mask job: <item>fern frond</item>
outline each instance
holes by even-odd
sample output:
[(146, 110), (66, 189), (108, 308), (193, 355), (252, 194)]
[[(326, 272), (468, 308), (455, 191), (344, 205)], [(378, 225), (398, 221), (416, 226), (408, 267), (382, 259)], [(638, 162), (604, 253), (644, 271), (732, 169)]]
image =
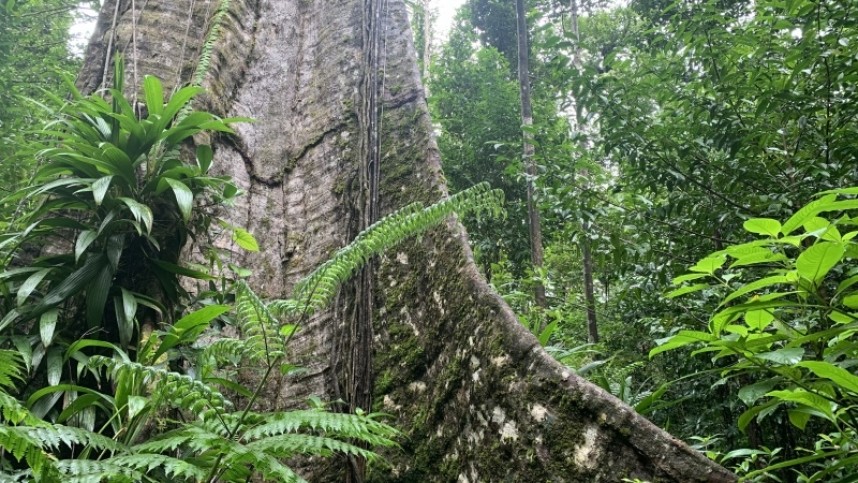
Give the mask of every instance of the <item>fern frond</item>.
[(34, 416), (26, 407), (13, 397), (4, 391), (0, 390), (0, 417), (2, 417), (1, 423), (8, 423), (14, 425), (22, 424), (28, 426), (43, 426), (49, 424)]
[(259, 362), (264, 361), (269, 363), (285, 354), (285, 340), (280, 334), (280, 322), (259, 297), (243, 280), (237, 284), (235, 310), (246, 348), (244, 355), (253, 362)]
[(22, 361), (20, 353), (16, 351), (6, 350), (0, 350), (0, 388), (11, 388), (15, 386), (15, 382), (23, 379)]
[(202, 481), (205, 477), (207, 473), (205, 469), (186, 461), (161, 454), (144, 453), (140, 454), (136, 454), (117, 456), (104, 461), (111, 465), (126, 468), (130, 468), (136, 471), (147, 475), (157, 469), (159, 469), (164, 472), (165, 476), (170, 477), (172, 482), (178, 479), (188, 479), (192, 481)]
[(115, 464), (107, 460), (70, 459), (68, 460), (60, 460), (56, 464), (60, 472), (65, 475), (62, 481), (66, 482), (85, 483), (101, 483), (102, 481), (121, 482), (143, 481), (143, 475), (138, 471), (132, 468)]
[(287, 458), (298, 455), (327, 457), (337, 453), (357, 456), (369, 460), (378, 457), (375, 453), (346, 442), (329, 437), (303, 434), (289, 434), (285, 435), (275, 436), (248, 443), (247, 447), (255, 452), (264, 452), (280, 458)]
[(204, 361), (211, 361), (218, 367), (228, 364), (237, 364), (241, 359), (247, 355), (247, 345), (244, 340), (232, 338), (221, 338), (204, 348), (200, 357)]
[(471, 212), (476, 213), (499, 210), (504, 196), (500, 190), (491, 190), (487, 183), (482, 183), (447, 198), (428, 207), (424, 207), (418, 203), (412, 204), (376, 222), (357, 236), (352, 243), (341, 249), (330, 259), (324, 263), (297, 284), (291, 299), (274, 301), (268, 305), (269, 309), (276, 314), (293, 314), (308, 311), (312, 312), (328, 305), (335, 295), (338, 288), (357, 270), (364, 265), (374, 256), (398, 244), (409, 237), (419, 234), (440, 223), (454, 212), (464, 213)]
[(306, 481), (298, 475), (290, 468), (282, 463), (276, 458), (267, 454), (263, 454), (257, 461), (256, 467), (261, 473), (262, 478), (267, 481), (275, 481), (287, 483), (306, 483)]
[(95, 369), (106, 368), (114, 380), (129, 376), (137, 378), (145, 383), (154, 384), (153, 395), (160, 398), (173, 406), (206, 418), (215, 412), (222, 413), (233, 405), (219, 392), (207, 385), (186, 375), (160, 368), (101, 356), (92, 356), (89, 360), (89, 365)]
[(243, 433), (243, 438), (250, 441), (293, 433), (303, 430), (309, 430), (348, 439), (360, 440), (374, 446), (392, 446), (396, 443), (392, 439), (399, 434), (397, 430), (374, 419), (372, 415), (357, 415), (341, 413), (333, 413), (316, 409), (308, 409), (261, 415), (255, 418), (259, 422)]
[(0, 449), (7, 453), (12, 455), (17, 461), (25, 461), (35, 474), (39, 474), (50, 470), (54, 465), (54, 458), (42, 449), (42, 441), (30, 434), (28, 430), (33, 428), (5, 426), (0, 424)]
[(128, 450), (125, 446), (114, 440), (97, 433), (76, 427), (55, 424), (42, 427), (22, 427), (18, 428), (39, 442), (43, 448), (58, 450), (63, 447), (71, 448), (75, 446), (82, 446), (112, 453), (119, 453)]

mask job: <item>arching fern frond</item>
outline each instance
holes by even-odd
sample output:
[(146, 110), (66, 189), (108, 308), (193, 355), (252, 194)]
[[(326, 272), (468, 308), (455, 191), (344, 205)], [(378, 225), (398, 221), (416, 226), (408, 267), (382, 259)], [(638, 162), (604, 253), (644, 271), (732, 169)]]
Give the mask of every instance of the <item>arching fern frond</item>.
[(254, 362), (264, 362), (271, 366), (273, 361), (285, 355), (285, 339), (280, 333), (280, 322), (266, 305), (244, 281), (238, 281), (236, 289), (236, 297), (235, 310), (245, 345), (244, 356)]
[(468, 213), (496, 212), (501, 210), (503, 195), (500, 190), (491, 190), (487, 183), (481, 183), (427, 207), (417, 203), (412, 204), (383, 218), (359, 234), (352, 243), (341, 249), (331, 258), (298, 283), (290, 299), (274, 301), (268, 305), (269, 309), (276, 314), (294, 314), (306, 311), (312, 312), (328, 305), (334, 297), (339, 286), (374, 256), (412, 236), (419, 234), (440, 223), (453, 212)]
[(0, 350), (0, 387), (5, 388), (11, 388), (15, 386), (16, 381), (20, 381), (23, 377), (22, 362), (20, 354), (18, 352), (9, 350)]
[(32, 428), (0, 425), (0, 449), (11, 455), (19, 462), (24, 461), (34, 474), (52, 473), (56, 472), (55, 461), (53, 457), (43, 450), (41, 441), (32, 435), (27, 430)]
[(396, 443), (392, 440), (398, 433), (395, 429), (375, 419), (376, 415), (372, 414), (356, 414), (334, 413), (316, 409), (310, 409), (266, 414), (250, 414), (246, 419), (249, 429), (245, 430), (242, 438), (252, 441), (306, 430), (349, 439), (358, 439), (373, 446), (391, 446)]
[(114, 380), (124, 377), (134, 377), (145, 383), (154, 385), (153, 396), (160, 398), (173, 406), (198, 415), (204, 418), (216, 413), (224, 413), (227, 409), (232, 407), (232, 403), (210, 386), (188, 376), (161, 368), (99, 356), (92, 356), (89, 360), (89, 365), (95, 369), (106, 368)]

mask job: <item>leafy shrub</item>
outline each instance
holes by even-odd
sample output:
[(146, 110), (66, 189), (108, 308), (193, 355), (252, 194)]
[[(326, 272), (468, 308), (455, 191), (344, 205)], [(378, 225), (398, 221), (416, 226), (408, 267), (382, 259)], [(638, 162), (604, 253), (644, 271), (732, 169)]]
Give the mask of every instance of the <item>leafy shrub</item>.
[(795, 449), (799, 455), (780, 462), (776, 451), (758, 448), (728, 454), (729, 459), (740, 456), (759, 457), (769, 462), (767, 467), (747, 472), (746, 478), (768, 477), (785, 468), (791, 468), (800, 481), (829, 481), (854, 474), (858, 464), (858, 377), (853, 374), (858, 363), (858, 343), (854, 340), (858, 326), (858, 265), (858, 243), (854, 240), (858, 232), (858, 187), (823, 192), (784, 222), (766, 218), (749, 219), (743, 224), (746, 230), (761, 237), (754, 241), (729, 246), (704, 258), (691, 267), (689, 273), (673, 279), (678, 288), (667, 295), (671, 298), (696, 293), (715, 298), (719, 302), (704, 330), (682, 330), (660, 341), (650, 356), (691, 345), (699, 347), (693, 354), (708, 354), (721, 368), (722, 381), (733, 381), (739, 383), (738, 397), (747, 409), (738, 419), (738, 427), (744, 431), (752, 421), (760, 422), (780, 411), (785, 411), (789, 422), (800, 431), (813, 431), (817, 436), (812, 447)]

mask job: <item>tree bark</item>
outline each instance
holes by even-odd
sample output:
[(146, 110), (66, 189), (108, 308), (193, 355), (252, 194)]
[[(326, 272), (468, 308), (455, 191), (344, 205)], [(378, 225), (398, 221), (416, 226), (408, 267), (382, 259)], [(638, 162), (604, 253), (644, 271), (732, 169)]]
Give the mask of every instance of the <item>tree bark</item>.
[[(538, 274), (543, 265), (543, 249), (541, 223), (539, 209), (535, 199), (535, 181), (537, 174), (535, 155), (535, 147), (533, 143), (533, 119), (530, 90), (529, 53), (528, 33), (524, 0), (516, 0), (518, 49), (518, 75), (520, 90), (520, 94), (523, 143), (523, 152), (522, 161), (525, 168), (527, 188), (527, 208), (533, 270)], [(534, 294), (536, 305), (543, 308), (547, 307), (544, 285), (537, 279), (534, 288)]]
[(581, 248), (582, 252), (583, 273), (587, 320), (588, 334), (588, 343), (599, 343), (599, 337), (594, 289), (593, 272), (593, 263), (590, 244), (589, 233), (589, 223), (584, 222), (582, 226)]
[[(383, 257), (367, 273), (375, 288), (368, 293), (345, 287), (341, 306), (314, 315), (291, 342), (291, 361), (308, 369), (303, 375), (283, 377), (266, 387), (261, 410), (301, 405), (309, 395), (335, 400), (355, 366), (355, 379), (375, 377), (353, 390), (355, 403), (389, 413), (403, 432), (402, 448), (385, 454), (392, 468), (370, 466), (367, 478), (372, 481), (619, 481), (624, 477), (657, 481), (733, 481), (735, 477), (659, 429), (608, 394), (581, 379), (549, 357), (478, 274), (461, 224), (451, 218), (445, 225)], [(254, 233), (263, 249), (257, 255), (232, 252), (231, 261), (254, 270), (250, 282), (258, 292), (274, 298), (288, 295), (296, 281), (343, 246), (366, 221), (414, 201), (433, 202), (447, 194), (418, 71), (405, 10), (402, 0), (231, 0), (204, 84), (209, 91), (198, 106), (225, 116), (250, 116), (257, 122), (239, 125), (235, 136), (213, 138), (216, 165), (247, 193), (224, 217)], [(136, 24), (138, 74), (158, 75), (170, 88), (188, 81), (216, 4), (202, 0), (137, 0), (135, 13), (128, 2), (106, 0), (78, 83), (88, 91), (99, 87), (109, 51), (128, 49), (132, 24)], [(371, 327), (351, 325), (353, 311), (371, 312)], [(318, 461), (301, 469), (310, 478), (320, 479)], [(224, 250), (235, 248), (227, 236), (214, 240)], [(347, 353), (357, 354), (348, 364), (340, 358)]]

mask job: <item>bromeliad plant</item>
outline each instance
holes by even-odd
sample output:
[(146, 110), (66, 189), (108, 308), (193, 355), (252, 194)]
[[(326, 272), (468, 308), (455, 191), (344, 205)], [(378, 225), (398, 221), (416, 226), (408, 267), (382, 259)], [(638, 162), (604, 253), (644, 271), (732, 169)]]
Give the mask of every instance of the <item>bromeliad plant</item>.
[[(83, 335), (127, 349), (139, 338), (141, 325), (151, 327), (171, 320), (173, 307), (184, 294), (179, 276), (214, 279), (201, 269), (178, 265), (178, 256), (187, 239), (206, 232), (213, 216), (194, 206), (202, 197), (213, 205), (228, 204), (239, 192), (228, 177), (209, 175), (213, 156), (211, 146), (198, 145), (194, 162), (183, 161), (181, 145), (202, 131), (232, 132), (229, 125), (239, 119), (221, 119), (209, 113), (192, 111), (180, 115), (203, 89), (187, 86), (165, 101), (160, 80), (146, 76), (143, 89), (146, 104), (133, 107), (123, 95), (123, 64), (117, 59), (109, 100), (98, 94), (84, 97), (74, 90), (74, 99), (62, 110), (61, 117), (37, 133), (41, 146), (33, 152), (41, 165), (29, 185), (3, 201), (20, 205), (22, 215), (11, 224), (16, 228), (0, 236), (0, 253), (4, 270), (0, 275), (3, 292), (0, 325), (4, 340), (25, 355), (24, 362), (28, 374), (43, 373), (51, 385), (58, 385), (66, 362), (83, 357), (69, 352), (72, 342)], [(36, 412), (43, 416), (54, 404), (47, 403)], [(246, 233), (238, 229), (234, 234), (244, 237)]]
[[(784, 222), (763, 218), (746, 220), (745, 230), (759, 236), (757, 240), (727, 247), (706, 257), (690, 268), (690, 272), (673, 280), (677, 288), (668, 297), (699, 293), (720, 300), (705, 330), (682, 330), (663, 340), (650, 352), (650, 356), (691, 345), (699, 346), (694, 354), (710, 354), (722, 369), (723, 381), (733, 381), (741, 386), (737, 396), (748, 408), (739, 418), (738, 425), (744, 431), (753, 420), (760, 422), (784, 411), (791, 425), (803, 431), (814, 431), (818, 436), (813, 447), (799, 450), (799, 456), (747, 473), (746, 478), (767, 477), (788, 467), (800, 481), (832, 481), (854, 475), (858, 469), (858, 377), (854, 374), (858, 364), (858, 263), (858, 187), (824, 192)], [(769, 456), (773, 453), (761, 447), (727, 455)]]

